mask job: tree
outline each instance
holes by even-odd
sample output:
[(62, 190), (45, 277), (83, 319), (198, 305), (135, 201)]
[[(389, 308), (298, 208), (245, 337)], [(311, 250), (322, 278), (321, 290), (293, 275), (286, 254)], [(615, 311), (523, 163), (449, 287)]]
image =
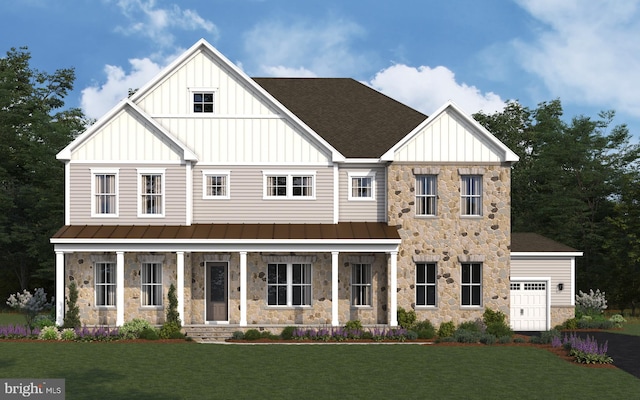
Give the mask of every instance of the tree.
[(71, 282), (69, 286), (69, 295), (66, 301), (67, 307), (67, 311), (65, 314), (63, 324), (63, 328), (78, 328), (81, 326), (80, 317), (79, 318), (80, 311), (77, 302), (79, 294), (75, 282)]
[(0, 206), (3, 211), (0, 215), (0, 274), (7, 279), (10, 271), (21, 290), (27, 288), (33, 278), (50, 289), (54, 278), (52, 250), (49, 239), (64, 222), (64, 165), (56, 160), (55, 155), (75, 136), (85, 128), (85, 119), (79, 109), (63, 109), (65, 96), (72, 90), (75, 77), (73, 68), (60, 69), (51, 74), (34, 70), (29, 64), (31, 56), (26, 48), (12, 48), (4, 58), (0, 58)]

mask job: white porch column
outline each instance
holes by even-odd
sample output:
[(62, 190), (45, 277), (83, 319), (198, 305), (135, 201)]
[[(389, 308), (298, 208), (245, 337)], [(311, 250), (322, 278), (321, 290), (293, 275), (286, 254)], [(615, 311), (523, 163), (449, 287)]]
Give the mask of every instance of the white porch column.
[(398, 326), (397, 313), (397, 251), (389, 252), (390, 260), (390, 269), (389, 273), (390, 277), (389, 283), (390, 297), (390, 301), (389, 314), (390, 312), (389, 324), (392, 328)]
[(332, 326), (339, 326), (339, 312), (338, 279), (339, 266), (338, 261), (339, 252), (335, 251), (332, 254), (332, 272), (331, 276), (332, 310)]
[(116, 252), (116, 326), (122, 326), (124, 323), (124, 256), (124, 252)]
[(243, 251), (244, 252), (240, 252), (240, 320), (239, 322), (240, 326), (247, 326), (247, 252)]
[(177, 270), (176, 278), (177, 280), (176, 284), (178, 305), (177, 309), (181, 323), (184, 325), (185, 324), (184, 315), (184, 258), (184, 252), (176, 252), (177, 258), (176, 262)]
[(55, 298), (56, 320), (56, 325), (62, 326), (64, 321), (65, 288), (64, 275), (65, 260), (65, 256), (63, 252), (56, 252), (56, 283)]

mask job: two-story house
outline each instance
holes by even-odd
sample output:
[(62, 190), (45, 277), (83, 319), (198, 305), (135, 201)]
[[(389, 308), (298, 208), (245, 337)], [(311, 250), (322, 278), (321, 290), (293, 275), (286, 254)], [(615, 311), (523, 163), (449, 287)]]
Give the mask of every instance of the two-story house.
[[(137, 317), (158, 325), (164, 321), (169, 285), (177, 287), (178, 309), (183, 325), (223, 324), (240, 326), (341, 325), (356, 318), (364, 324), (397, 325), (397, 308), (414, 309), (420, 319), (458, 322), (481, 317), (485, 307), (510, 314), (510, 256), (510, 169), (519, 157), (451, 102), (428, 117), (352, 79), (297, 79), (251, 78), (202, 39), (136, 93), (118, 104), (57, 155), (65, 165), (65, 225), (52, 237), (56, 258), (56, 322), (63, 322), (66, 289), (71, 281), (77, 282), (82, 323), (118, 325)], [(545, 326), (552, 324), (551, 300), (544, 303)], [(534, 268), (521, 281), (536, 281)], [(543, 280), (545, 300), (552, 280)], [(572, 294), (573, 282), (564, 283)]]

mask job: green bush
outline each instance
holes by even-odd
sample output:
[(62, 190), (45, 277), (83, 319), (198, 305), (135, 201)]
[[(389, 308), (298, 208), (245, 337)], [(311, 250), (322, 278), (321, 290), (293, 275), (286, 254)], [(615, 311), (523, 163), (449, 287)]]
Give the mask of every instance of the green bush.
[(419, 338), (419, 337), (418, 333), (412, 330), (408, 330), (407, 332), (406, 330), (405, 336), (406, 340), (415, 340)]
[(572, 318), (563, 322), (563, 323), (561, 326), (562, 329), (571, 330), (579, 329), (578, 328), (578, 321), (576, 318)]
[(149, 329), (153, 327), (151, 325), (148, 321), (138, 318), (126, 322), (119, 328), (119, 333), (122, 339), (136, 339), (140, 337), (140, 333), (145, 329)]
[(163, 339), (183, 339), (184, 335), (181, 331), (181, 326), (179, 322), (165, 322), (160, 329), (159, 336)]
[(612, 315), (609, 319), (609, 321), (613, 323), (615, 328), (622, 328), (624, 323), (626, 323), (627, 322), (625, 318), (620, 314), (614, 314), (616, 315)]
[(139, 335), (140, 340), (141, 339), (148, 340), (157, 340), (160, 338), (157, 329), (150, 327), (151, 328), (146, 328), (141, 331)]
[[(502, 336), (497, 339), (499, 344), (506, 344), (511, 343), (512, 339), (512, 337), (508, 336)], [(521, 343), (525, 341), (520, 338), (517, 338), (512, 341), (516, 342), (516, 339), (520, 339), (521, 340), (517, 343)]]
[(64, 328), (60, 334), (60, 339), (66, 341), (72, 341), (76, 339), (76, 334), (74, 329), (72, 328)]
[(399, 326), (403, 328), (408, 330), (413, 328), (416, 322), (417, 318), (415, 311), (413, 310), (407, 312), (404, 308), (398, 306), (397, 314), (398, 322)]
[(524, 338), (520, 337), (517, 337), (513, 339), (513, 342), (516, 343), (526, 343), (526, 340)]
[(60, 333), (57, 328), (56, 326), (48, 326), (43, 328), (38, 336), (39, 339), (44, 340), (59, 340), (60, 338)]
[(453, 337), (456, 342), (463, 343), (476, 343), (480, 340), (481, 334), (476, 331), (470, 331), (463, 329), (459, 329), (454, 332)]
[(492, 323), (500, 323), (505, 324), (506, 319), (506, 315), (500, 311), (495, 311), (491, 309), (487, 308), (486, 307), (484, 312), (482, 320), (487, 326)]
[(259, 330), (255, 329), (250, 329), (245, 332), (244, 337), (245, 340), (257, 340), (261, 338), (261, 334)]
[(577, 321), (578, 329), (611, 329), (615, 327), (614, 322), (604, 319), (589, 319), (584, 317)]
[(50, 317), (50, 315), (46, 315), (42, 314), (38, 315), (33, 318), (33, 327), (42, 330), (43, 328), (51, 326), (55, 326), (55, 320)]
[(280, 336), (283, 340), (289, 340), (293, 339), (293, 334), (296, 328), (293, 326), (288, 326), (284, 328), (281, 333)]
[(466, 321), (459, 324), (458, 329), (460, 329), (475, 332), (479, 332), (481, 331), (479, 326), (477, 325), (475, 321)]
[(510, 327), (503, 322), (494, 321), (487, 324), (486, 333), (491, 334), (497, 337), (507, 336), (512, 337), (514, 333), (513, 332)]
[(239, 331), (234, 331), (232, 335), (232, 339), (237, 340), (243, 340), (244, 338), (244, 332), (237, 330)]
[(64, 317), (63, 324), (63, 328), (80, 328), (81, 326), (79, 315), (80, 312), (77, 304), (78, 296), (78, 292), (77, 287), (74, 280), (69, 285), (69, 295), (66, 301), (67, 306), (67, 310)]
[(540, 339), (539, 343), (542, 344), (550, 344), (552, 341), (554, 337), (560, 337), (561, 335), (559, 331), (554, 329), (553, 329), (549, 331), (544, 331), (540, 333)]
[(417, 334), (419, 339), (431, 339), (436, 336), (436, 330), (432, 323), (428, 319), (420, 322), (416, 323), (413, 329)]
[(352, 331), (357, 330), (362, 330), (363, 327), (361, 321), (359, 320), (349, 320), (345, 325), (345, 329)]
[[(490, 345), (491, 345), (495, 344), (497, 340), (495, 336), (491, 334), (484, 333), (483, 335), (482, 333), (479, 339), (479, 342), (483, 344)], [(509, 339), (511, 338), (506, 337)]]
[(438, 336), (441, 338), (448, 337), (452, 337), (455, 332), (455, 325), (452, 320), (447, 322), (442, 322), (438, 330)]

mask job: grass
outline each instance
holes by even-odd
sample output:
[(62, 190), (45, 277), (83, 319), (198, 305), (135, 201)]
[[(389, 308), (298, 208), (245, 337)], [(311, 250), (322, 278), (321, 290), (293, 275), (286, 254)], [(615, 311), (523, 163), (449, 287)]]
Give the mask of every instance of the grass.
[(10, 312), (6, 312), (2, 311), (4, 312), (0, 312), (0, 326), (11, 325), (25, 325), (26, 321), (24, 315), (20, 313)]
[(407, 345), (227, 345), (187, 343), (126, 343), (0, 342), (0, 378), (66, 378), (66, 399), (95, 399), (96, 395), (111, 399), (179, 399), (308, 398), (327, 399), (342, 398), (359, 399), (395, 398), (492, 399), (516, 396), (520, 399), (550, 398), (569, 399), (634, 398), (640, 391), (640, 380), (620, 370), (589, 368), (567, 362), (544, 349), (514, 346), (469, 346), (463, 347)]
[(632, 317), (628, 318), (627, 319), (627, 323), (625, 323), (622, 329), (623, 330), (619, 330), (611, 331), (615, 333), (620, 333), (637, 336), (640, 336), (640, 318), (636, 317), (630, 318)]

